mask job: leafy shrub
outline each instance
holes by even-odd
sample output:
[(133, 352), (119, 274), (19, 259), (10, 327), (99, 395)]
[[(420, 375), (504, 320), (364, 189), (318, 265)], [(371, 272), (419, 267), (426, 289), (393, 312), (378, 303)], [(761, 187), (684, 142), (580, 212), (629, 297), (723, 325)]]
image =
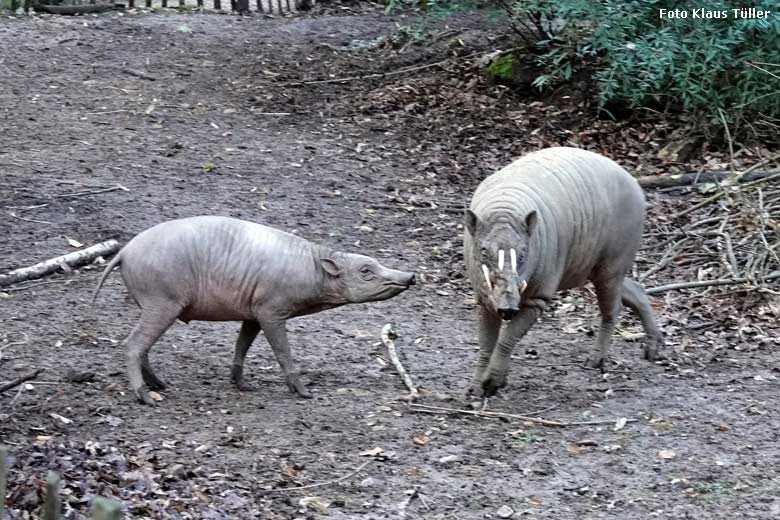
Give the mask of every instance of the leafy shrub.
[[(776, 0), (711, 0), (707, 2), (662, 0), (388, 0), (388, 9), (403, 6), (430, 13), (446, 13), (486, 6), (501, 10), (509, 18), (519, 37), (529, 46), (542, 73), (535, 78), (534, 85), (541, 89), (549, 88), (571, 78), (576, 69), (589, 74), (597, 87), (599, 108), (604, 109), (613, 103), (630, 107), (676, 108), (688, 111), (705, 123), (721, 124), (721, 112), (731, 125), (751, 128), (756, 132), (762, 131), (752, 121), (758, 121), (772, 131), (780, 121), (780, 11)], [(749, 7), (771, 12), (768, 18), (747, 19), (734, 17), (732, 9)], [(509, 77), (511, 61), (507, 57), (488, 71), (495, 76)], [(711, 11), (726, 11), (728, 18), (693, 18), (693, 10), (702, 8)], [(688, 18), (660, 18), (660, 9), (688, 11)]]

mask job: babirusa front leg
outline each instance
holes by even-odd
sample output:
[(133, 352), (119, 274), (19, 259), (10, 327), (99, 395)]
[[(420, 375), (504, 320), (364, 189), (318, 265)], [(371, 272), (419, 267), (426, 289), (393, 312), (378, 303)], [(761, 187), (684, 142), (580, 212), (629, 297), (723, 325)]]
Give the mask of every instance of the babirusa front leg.
[(301, 381), (299, 369), (293, 360), (291, 355), (288, 341), (285, 321), (260, 321), (261, 328), (264, 332), (267, 339), (283, 372), (288, 388), (302, 397), (307, 398), (312, 398), (311, 394), (305, 387)]
[(484, 397), (490, 397), (496, 394), (499, 389), (505, 386), (511, 359), (511, 354), (515, 346), (528, 331), (541, 314), (541, 310), (536, 306), (522, 306), (520, 311), (505, 328), (490, 358), (487, 369), (483, 375), (480, 383)]
[(479, 308), (479, 355), (475, 372), (472, 384), (468, 391), (468, 395), (472, 395), (476, 397), (482, 397), (483, 395), (481, 383), (496, 345), (500, 331), (501, 323), (500, 319), (496, 314), (481, 306)]

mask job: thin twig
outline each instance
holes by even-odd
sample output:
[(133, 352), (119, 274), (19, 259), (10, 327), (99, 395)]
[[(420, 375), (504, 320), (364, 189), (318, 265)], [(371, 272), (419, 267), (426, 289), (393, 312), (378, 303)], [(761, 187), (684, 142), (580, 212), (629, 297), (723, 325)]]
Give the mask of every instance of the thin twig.
[(732, 279), (724, 278), (713, 280), (696, 281), (675, 283), (651, 288), (646, 290), (646, 294), (656, 294), (666, 292), (672, 290), (707, 287), (718, 286), (723, 286), (745, 284), (752, 281), (761, 282), (768, 282), (780, 278), (780, 271), (776, 271), (755, 280), (749, 277), (731, 278)]
[(12, 217), (17, 219), (20, 220), (28, 222), (35, 223), (50, 225), (52, 224), (51, 222), (25, 218), (17, 215), (13, 212), (9, 211), (5, 211), (5, 213)]
[(736, 172), (734, 157), (733, 141), (731, 135), (724, 113), (722, 109), (718, 108), (719, 115), (724, 127), (724, 131), (726, 136), (729, 149), (730, 157), (730, 168), (733, 174)]
[(76, 197), (80, 196), (98, 194), (120, 190), (127, 192), (131, 190), (121, 185), (116, 185), (116, 186), (108, 188), (96, 190), (79, 192), (64, 194), (54, 195), (51, 197), (57, 198), (61, 198)]
[[(12, 288), (4, 288), (0, 289), (0, 292), (7, 292), (5, 293), (13, 292), (22, 291), (39, 286), (43, 285), (54, 284), (61, 284), (64, 280), (54, 280), (52, 281), (47, 281), (35, 283), (30, 284)], [(68, 283), (66, 281), (63, 283)]]
[(0, 394), (10, 389), (20, 385), (25, 382), (36, 378), (44, 369), (40, 368), (30, 373), (20, 377), (14, 380), (9, 383), (0, 386)]
[(397, 353), (393, 339), (397, 337), (397, 335), (391, 324), (387, 323), (381, 330), (381, 340), (387, 350), (388, 356), (403, 382), (410, 392), (407, 399), (412, 401), (420, 397), (418, 390), (414, 385), (411, 379), (400, 360)]
[(312, 484), (303, 486), (287, 488), (283, 488), (268, 490), (261, 490), (261, 493), (282, 493), (305, 490), (320, 487), (336, 484), (346, 480), (357, 474), (373, 460), (370, 459), (362, 464), (351, 472), (337, 479), (320, 483)]
[[(416, 411), (427, 413), (443, 413), (441, 412), (478, 416), (492, 418), (508, 418), (549, 426), (561, 427), (594, 425), (609, 424), (614, 424), (615, 420), (580, 421), (574, 422), (568, 422), (538, 418), (528, 416), (488, 411), (465, 410), (411, 403), (410, 406)], [(627, 422), (633, 422), (637, 419), (627, 419)]]

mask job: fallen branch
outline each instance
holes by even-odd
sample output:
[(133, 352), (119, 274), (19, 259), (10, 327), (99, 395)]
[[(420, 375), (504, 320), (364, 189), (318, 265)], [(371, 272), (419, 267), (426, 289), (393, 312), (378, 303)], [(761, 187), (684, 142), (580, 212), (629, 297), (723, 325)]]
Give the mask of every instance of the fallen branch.
[[(366, 79), (381, 78), (408, 73), (445, 65), (453, 59), (461, 60), (473, 58), (480, 55), (487, 54), (483, 51), (468, 54), (468, 55), (449, 58), (437, 62), (403, 68), (393, 71), (382, 73), (374, 73), (338, 78), (334, 78), (321, 80), (297, 81), (282, 83), (278, 84), (279, 87), (310, 85), (336, 83), (342, 83)], [(516, 48), (501, 52), (507, 53), (518, 49)]]
[(410, 377), (403, 366), (398, 356), (393, 339), (398, 337), (391, 324), (387, 323), (382, 329), (381, 334), (381, 339), (387, 350), (388, 356), (405, 385), (409, 389), (410, 393), (406, 398), (411, 401), (415, 400), (419, 397), (419, 393), (417, 389), (414, 385)]
[(780, 278), (780, 271), (776, 271), (754, 280), (748, 277), (732, 278), (729, 279), (725, 278), (714, 280), (710, 280), (686, 282), (675, 283), (651, 288), (646, 290), (646, 294), (656, 294), (672, 290), (718, 286), (738, 285), (753, 282), (768, 282)]
[(347, 480), (358, 473), (373, 460), (368, 460), (351, 472), (337, 479), (320, 483), (312, 484), (303, 486), (287, 488), (283, 488), (268, 490), (261, 490), (261, 493), (282, 493), (294, 491), (298, 491), (331, 485)]
[(32, 372), (18, 378), (4, 385), (0, 386), (0, 394), (10, 389), (18, 386), (28, 381), (36, 378), (45, 369), (37, 369)]
[[(615, 424), (616, 420), (607, 420), (585, 421), (569, 422), (543, 419), (528, 416), (488, 411), (466, 410), (441, 407), (411, 403), (410, 405), (414, 411), (418, 411), (424, 413), (443, 413), (470, 415), (491, 418), (506, 418), (524, 421), (547, 426), (561, 427), (594, 425)], [(627, 419), (627, 422), (635, 422), (637, 419)]]
[[(644, 188), (664, 188), (681, 187), (704, 183), (708, 183), (720, 181), (735, 177), (732, 171), (709, 171), (707, 172), (699, 172), (670, 175), (644, 176), (637, 178), (638, 183)], [(773, 170), (757, 171), (749, 172), (739, 177), (734, 178), (736, 182), (741, 183), (762, 179), (778, 173), (780, 173), (780, 170), (775, 169)]]
[[(708, 205), (718, 200), (726, 195), (731, 190), (722, 190), (712, 196), (684, 210), (679, 212), (672, 217), (673, 221), (692, 212)], [(766, 164), (776, 161), (780, 158), (780, 154), (777, 154), (754, 165), (743, 172), (736, 174), (732, 178), (735, 182), (739, 183), (742, 178)], [(780, 171), (771, 175), (752, 181), (739, 184), (738, 187), (741, 189), (758, 185), (780, 178)]]
[(119, 243), (115, 240), (109, 240), (87, 248), (64, 255), (27, 267), (18, 269), (4, 275), (0, 275), (0, 287), (5, 287), (23, 281), (39, 278), (54, 272), (66, 265), (66, 269), (89, 263), (99, 256), (105, 256), (114, 253), (120, 249)]

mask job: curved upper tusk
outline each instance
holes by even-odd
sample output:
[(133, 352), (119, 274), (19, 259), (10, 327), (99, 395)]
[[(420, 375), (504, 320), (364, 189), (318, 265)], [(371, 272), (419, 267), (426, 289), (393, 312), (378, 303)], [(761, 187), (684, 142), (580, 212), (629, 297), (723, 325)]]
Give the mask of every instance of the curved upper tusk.
[(527, 287), (527, 283), (525, 280), (521, 280), (520, 284), (519, 285), (519, 290), (521, 294), (524, 292)]
[(516, 251), (513, 247), (510, 250), (510, 260), (511, 264), (512, 272), (516, 274), (517, 272), (517, 258)]
[(498, 251), (498, 269), (499, 271), (503, 271), (505, 254), (504, 250), (503, 249)]
[(488, 289), (488, 290), (492, 292), (492, 285), (490, 281), (489, 271), (488, 267), (484, 264), (482, 264), (482, 270)]

